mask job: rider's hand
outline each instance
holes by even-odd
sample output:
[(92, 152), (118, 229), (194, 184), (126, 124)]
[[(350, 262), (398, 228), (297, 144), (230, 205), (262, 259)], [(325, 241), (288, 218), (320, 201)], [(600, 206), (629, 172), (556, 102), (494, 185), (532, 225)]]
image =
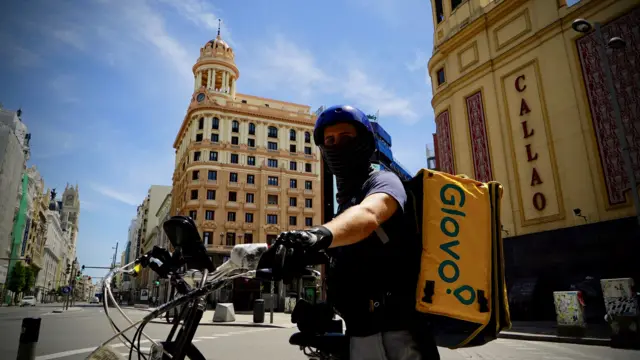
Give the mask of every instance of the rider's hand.
[(330, 246), (333, 239), (333, 235), (330, 230), (323, 226), (319, 226), (306, 230), (301, 230), (284, 232), (280, 234), (277, 240), (281, 241), (285, 247), (298, 248), (305, 250), (318, 251), (327, 249)]

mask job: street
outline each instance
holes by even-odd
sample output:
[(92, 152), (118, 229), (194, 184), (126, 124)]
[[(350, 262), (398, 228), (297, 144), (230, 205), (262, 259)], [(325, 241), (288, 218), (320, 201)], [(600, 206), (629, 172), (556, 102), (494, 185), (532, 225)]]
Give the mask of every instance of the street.
[[(0, 353), (3, 359), (15, 359), (17, 351), (22, 318), (31, 316), (42, 317), (42, 322), (36, 360), (83, 360), (99, 344), (113, 335), (101, 306), (93, 305), (79, 304), (77, 309), (61, 314), (51, 312), (60, 308), (46, 305), (25, 308), (11, 307), (0, 308), (0, 334), (3, 340), (0, 346)], [(299, 360), (307, 359), (305, 355), (295, 347), (288, 344), (288, 337), (295, 332), (295, 328), (271, 328), (228, 326), (200, 326), (195, 336), (194, 342), (207, 358), (214, 360), (264, 359)], [(505, 360), (510, 359), (526, 360), (541, 359), (550, 360), (593, 359), (628, 360), (640, 358), (640, 351), (613, 349), (606, 347), (500, 339), (482, 347), (458, 350), (440, 349), (442, 360), (483, 359)], [(157, 324), (148, 324), (144, 331), (154, 339), (163, 339), (169, 330), (169, 325)], [(125, 313), (133, 320), (140, 319), (147, 311), (134, 309), (124, 309)], [(116, 349), (126, 357), (129, 349), (119, 344)], [(148, 350), (148, 340), (140, 342), (144, 352)], [(114, 317), (118, 325), (125, 323), (116, 315)]]

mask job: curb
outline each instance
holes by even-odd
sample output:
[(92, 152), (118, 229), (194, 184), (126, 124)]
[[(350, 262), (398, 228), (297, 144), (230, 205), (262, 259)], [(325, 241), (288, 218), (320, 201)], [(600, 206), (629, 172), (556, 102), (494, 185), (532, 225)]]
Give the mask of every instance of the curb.
[[(224, 322), (201, 322), (198, 326), (215, 326), (238, 327), (243, 327), (266, 328), (292, 328), (296, 326), (295, 324), (291, 324), (291, 326), (287, 325), (280, 325), (265, 323), (258, 323)], [(165, 321), (153, 320), (149, 322), (152, 323), (159, 324), (172, 325)]]
[(80, 308), (70, 308), (66, 310), (62, 310), (56, 309), (58, 310), (52, 310), (52, 313), (61, 313), (77, 311), (81, 311), (84, 309)]
[(568, 343), (584, 345), (603, 346), (611, 346), (611, 339), (586, 337), (574, 337), (551, 335), (538, 334), (514, 332), (501, 332), (498, 336), (498, 338), (505, 339), (525, 340), (534, 341), (541, 341), (559, 343)]

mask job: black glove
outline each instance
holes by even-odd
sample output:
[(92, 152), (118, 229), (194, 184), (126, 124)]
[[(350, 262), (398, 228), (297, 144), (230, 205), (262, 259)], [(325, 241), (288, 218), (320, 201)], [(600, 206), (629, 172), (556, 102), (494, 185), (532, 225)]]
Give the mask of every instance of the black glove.
[(323, 226), (319, 226), (306, 230), (290, 231), (281, 233), (276, 241), (282, 241), (285, 247), (298, 248), (305, 250), (318, 251), (327, 249), (331, 244), (333, 239), (333, 235), (330, 230)]

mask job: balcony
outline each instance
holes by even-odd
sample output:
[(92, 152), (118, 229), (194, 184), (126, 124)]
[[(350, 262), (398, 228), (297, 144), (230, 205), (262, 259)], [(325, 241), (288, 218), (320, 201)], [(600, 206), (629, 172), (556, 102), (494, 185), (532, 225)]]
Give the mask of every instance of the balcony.
[(267, 185), (266, 187), (266, 191), (272, 193), (279, 193), (280, 191), (280, 187), (278, 186), (271, 185)]
[(233, 182), (229, 181), (227, 187), (229, 189), (240, 189), (241, 186), (239, 182)]
[(297, 188), (288, 188), (287, 190), (287, 194), (293, 195), (300, 194), (301, 192), (301, 190)]
[(305, 193), (303, 194), (308, 196), (310, 196), (308, 195), (314, 196), (316, 195), (313, 190), (305, 189), (303, 193)]
[(247, 222), (243, 223), (242, 228), (244, 230), (252, 230), (256, 229), (256, 227), (254, 223), (245, 223)]
[(215, 200), (205, 200), (204, 203), (205, 206), (210, 207), (217, 207), (217, 201)]
[(197, 199), (192, 199), (188, 200), (186, 205), (189, 206), (198, 206), (199, 204), (199, 200)]
[(257, 205), (254, 203), (244, 203), (244, 209), (250, 210), (254, 210), (257, 209)]
[(240, 204), (238, 202), (234, 201), (227, 201), (225, 205), (226, 208), (234, 209), (238, 209), (240, 208)]
[(215, 221), (213, 220), (204, 220), (202, 224), (203, 229), (215, 229), (217, 226)]
[(245, 185), (244, 183), (244, 188), (248, 190), (253, 190), (257, 189), (257, 187), (255, 183), (251, 184), (246, 183)]
[(304, 213), (307, 214), (314, 214), (315, 212), (313, 208), (304, 208)]
[[(241, 226), (240, 225), (237, 221), (226, 221), (225, 224), (225, 228), (228, 229), (237, 229)], [(223, 241), (225, 241), (224, 238)]]
[(269, 211), (279, 211), (280, 209), (279, 205), (275, 204), (267, 204), (266, 206), (266, 210)]
[(209, 186), (217, 186), (218, 184), (217, 180), (211, 180), (209, 179), (206, 181), (206, 185)]
[(300, 208), (298, 207), (289, 206), (287, 210), (289, 214), (290, 213), (298, 213), (300, 212)]

